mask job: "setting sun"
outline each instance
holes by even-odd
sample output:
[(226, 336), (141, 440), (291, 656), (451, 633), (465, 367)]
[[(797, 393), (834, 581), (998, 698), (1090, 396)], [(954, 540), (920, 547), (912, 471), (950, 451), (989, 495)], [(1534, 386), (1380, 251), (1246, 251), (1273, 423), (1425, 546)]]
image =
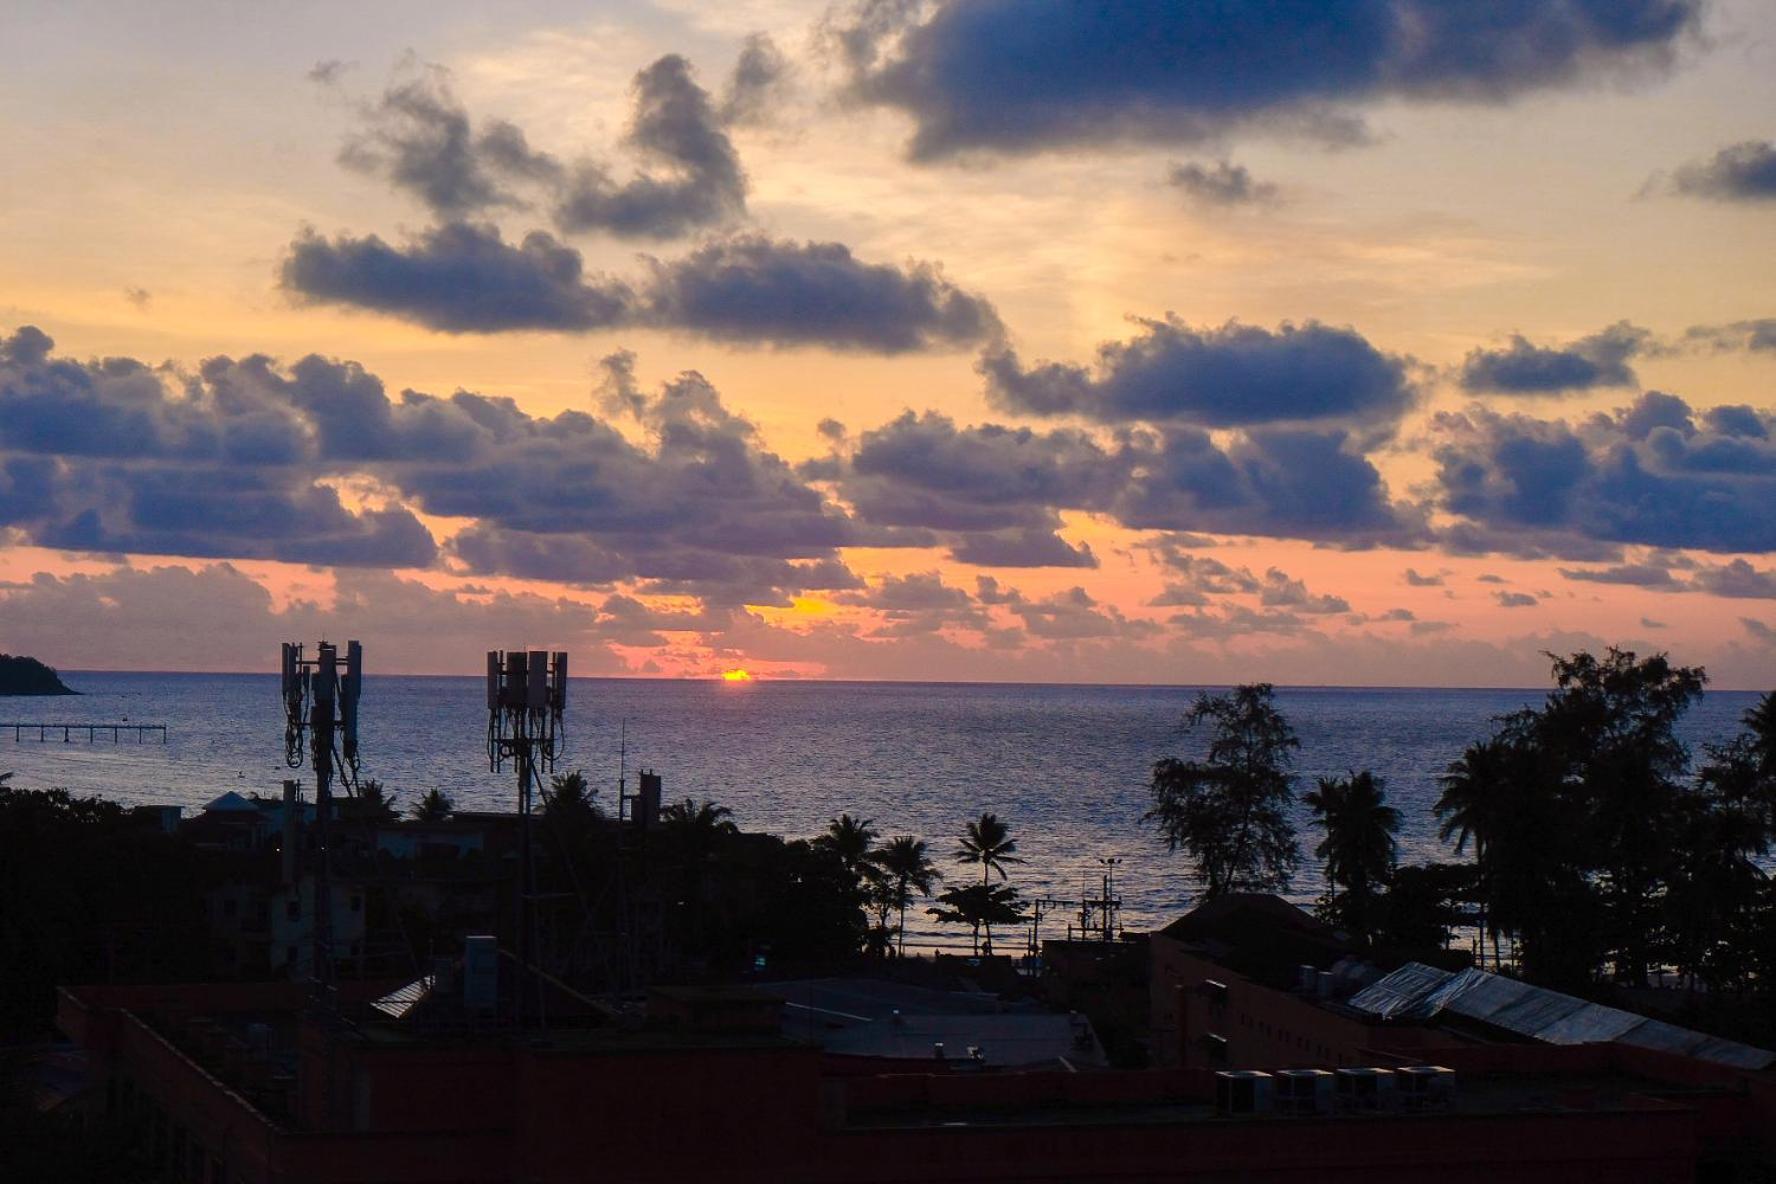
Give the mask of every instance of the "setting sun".
[(753, 675), (745, 669), (736, 669), (723, 672), (721, 677), (724, 681), (733, 682), (748, 682), (753, 681)]

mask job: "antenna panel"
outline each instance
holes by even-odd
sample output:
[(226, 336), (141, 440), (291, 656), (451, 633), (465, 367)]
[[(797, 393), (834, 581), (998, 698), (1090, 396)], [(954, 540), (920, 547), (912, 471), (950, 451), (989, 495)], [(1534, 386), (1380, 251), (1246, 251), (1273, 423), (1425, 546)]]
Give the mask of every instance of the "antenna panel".
[(336, 701), (338, 677), (336, 646), (322, 642), (317, 648), (317, 665), (311, 682), (314, 700), (317, 705), (324, 704), (330, 714)]
[(568, 663), (568, 654), (564, 651), (558, 651), (553, 654), (553, 677), (551, 706), (557, 711), (565, 709), (567, 697)]
[(499, 651), (487, 651), (486, 690), (487, 706), (490, 711), (496, 711), (501, 707), (500, 694), (501, 664)]
[(505, 658), (505, 670), (506, 674), (502, 706), (511, 709), (521, 709), (525, 706), (527, 679), (527, 659), (524, 651), (508, 651)]
[(549, 705), (549, 684), (548, 653), (544, 651), (530, 651), (525, 706), (532, 710), (546, 710)]
[(342, 755), (348, 763), (356, 764), (358, 753), (358, 702), (362, 684), (362, 647), (360, 641), (348, 641), (345, 674), (341, 688)]

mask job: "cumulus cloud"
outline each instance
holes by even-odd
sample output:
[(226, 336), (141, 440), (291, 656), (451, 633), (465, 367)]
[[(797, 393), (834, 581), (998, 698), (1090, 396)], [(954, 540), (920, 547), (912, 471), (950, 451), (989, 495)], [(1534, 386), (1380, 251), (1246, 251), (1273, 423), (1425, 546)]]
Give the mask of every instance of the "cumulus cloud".
[(0, 518), (38, 545), (69, 550), (244, 558), (376, 566), (428, 566), (437, 556), (432, 535), (403, 505), (347, 507), (336, 488), (294, 463), (316, 455), (300, 411), (272, 393), (195, 381), (172, 393), (162, 374), (132, 359), (109, 358), (86, 363), (52, 356), (53, 340), (32, 326), (0, 340), (0, 487), (7, 492)]
[(1700, 591), (1727, 598), (1776, 599), (1776, 571), (1756, 568), (1743, 559), (1735, 559), (1725, 565), (1697, 570), (1690, 584)]
[(1415, 396), (1405, 360), (1381, 352), (1355, 331), (1311, 322), (1272, 330), (1231, 322), (1219, 328), (1196, 329), (1169, 315), (1165, 320), (1141, 320), (1142, 333), (1129, 341), (1100, 344), (1093, 367), (1042, 361), (1026, 369), (1010, 349), (989, 352), (980, 363), (991, 401), (1006, 410), (1029, 415), (1078, 415), (1103, 422), (1149, 421), (1224, 427), (1295, 423), (1391, 422), (1406, 410)]
[[(0, 614), (11, 637), (52, 647), (57, 664), (91, 668), (166, 669), (169, 660), (196, 670), (263, 668), (271, 644), (281, 637), (362, 636), (370, 645), (377, 670), (467, 670), (476, 654), (520, 636), (572, 647), (576, 671), (623, 672), (626, 664), (608, 650), (607, 642), (619, 638), (618, 621), (586, 603), (532, 594), (435, 587), (381, 572), (339, 571), (330, 604), (302, 598), (278, 607), (265, 586), (226, 562), (194, 567), (165, 564), (62, 576), (41, 573), (24, 582), (0, 585)], [(168, 635), (180, 638), (175, 653), (167, 650)], [(644, 639), (623, 637), (622, 644), (646, 644)]]
[(1089, 544), (1071, 544), (1056, 532), (1058, 517), (1050, 527), (1033, 527), (1001, 532), (977, 532), (963, 535), (953, 543), (949, 555), (958, 562), (990, 567), (1061, 567), (1096, 568), (1100, 564)]
[[(521, 129), (506, 121), (493, 121), (477, 131), (450, 87), (447, 72), (435, 65), (389, 86), (377, 101), (362, 108), (363, 127), (348, 138), (338, 157), (342, 165), (355, 171), (384, 177), (392, 187), (414, 195), (439, 217), (456, 219), (497, 208), (527, 205), (514, 186), (534, 183), (555, 184), (562, 177), (562, 166), (552, 156), (531, 150)], [(329, 86), (338, 78), (339, 63), (319, 64), (309, 77)]]
[(1559, 568), (1560, 573), (1566, 580), (1667, 590), (1679, 589), (1683, 586), (1674, 578), (1668, 566), (1656, 563), (1616, 565), (1598, 569), (1577, 569)]
[(1776, 351), (1776, 318), (1758, 318), (1738, 321), (1722, 325), (1693, 326), (1683, 335), (1686, 343), (1720, 352), (1735, 350), (1760, 351)]
[(1670, 189), (1677, 194), (1727, 202), (1762, 202), (1776, 200), (1776, 142), (1749, 140), (1722, 148), (1707, 160), (1688, 163), (1678, 168), (1670, 177)]
[(280, 270), (283, 289), (304, 300), (380, 312), (447, 333), (486, 333), (517, 330), (582, 331), (619, 324), (632, 313), (633, 295), (625, 285), (602, 276), (586, 277), (580, 253), (539, 230), (528, 234), (520, 244), (506, 244), (496, 226), (450, 223), (426, 231), (407, 245), (395, 248), (376, 236), (326, 238), (308, 231), (293, 242)]
[(1070, 642), (1104, 638), (1138, 638), (1151, 636), (1159, 631), (1159, 627), (1151, 622), (1128, 618), (1114, 606), (1101, 604), (1082, 587), (1075, 587), (1038, 599), (1028, 599), (1018, 594), (1007, 603), (1010, 611), (1022, 619), (1025, 630), (1034, 637), (1052, 641)]
[(849, 461), (841, 488), (860, 513), (881, 524), (961, 531), (1010, 529), (1043, 524), (1042, 510), (1052, 507), (1101, 508), (1109, 505), (1126, 476), (1126, 461), (1084, 432), (1067, 429), (1044, 432), (992, 424), (962, 427), (938, 412), (906, 412), (887, 424), (863, 433)]
[[(575, 410), (538, 418), (506, 399), (459, 391), (445, 399), (408, 390), (393, 398), (376, 377), (353, 363), (310, 356), (285, 368), (262, 356), (210, 359), (194, 374), (161, 373), (126, 358), (83, 363), (55, 357), (47, 336), (27, 328), (0, 342), (0, 518), (39, 545), (81, 550), (276, 559), (307, 563), (424, 567), (437, 559), (438, 548), (413, 511), (469, 522), (447, 546), (451, 561), (470, 570), (591, 584), (640, 579), (730, 603), (781, 603), (796, 589), (853, 586), (856, 579), (837, 558), (843, 544), (890, 545), (796, 475), (702, 377), (690, 371), (649, 392), (637, 388), (625, 355), (607, 359), (608, 391), (635, 431)], [(382, 492), (364, 505), (347, 505), (338, 489), (359, 480)]]
[(747, 182), (737, 154), (708, 95), (695, 80), (689, 63), (678, 54), (666, 55), (637, 74), (633, 88), (635, 107), (624, 143), (644, 159), (663, 168), (663, 173), (641, 172), (622, 182), (615, 181), (607, 164), (585, 159), (572, 168), (552, 210), (557, 226), (565, 232), (603, 231), (620, 237), (671, 238), (698, 228), (729, 222), (744, 215)]
[(1409, 567), (1404, 570), (1402, 578), (1407, 585), (1415, 587), (1423, 587), (1444, 586), (1448, 572), (1442, 571), (1426, 574), (1418, 572), (1413, 568)]
[(767, 33), (758, 32), (749, 35), (744, 41), (741, 53), (724, 89), (720, 106), (721, 119), (731, 126), (759, 125), (769, 123), (784, 98), (792, 73), (790, 62)]
[(1167, 183), (1179, 191), (1190, 203), (1203, 208), (1228, 208), (1272, 204), (1278, 199), (1279, 190), (1275, 184), (1255, 179), (1246, 167), (1226, 161), (1220, 161), (1211, 166), (1191, 162), (1173, 165), (1167, 174)]
[(648, 289), (646, 315), (651, 323), (740, 344), (809, 345), (891, 354), (920, 350), (961, 348), (1000, 336), (1000, 323), (991, 303), (952, 284), (933, 263), (912, 262), (903, 267), (859, 261), (844, 244), (782, 241), (749, 234), (713, 241), (677, 260), (655, 264)]
[[(622, 143), (648, 167), (618, 181), (610, 163), (589, 156), (568, 162), (532, 147), (521, 127), (500, 119), (477, 124), (451, 90), (447, 71), (432, 65), (391, 84), (376, 101), (360, 107), (361, 127), (348, 137), (338, 159), (348, 169), (385, 178), (392, 187), (416, 197), (439, 218), (453, 223), (498, 210), (547, 205), (558, 229), (566, 233), (599, 232), (626, 238), (668, 238), (743, 218), (747, 180), (719, 113), (684, 57), (669, 53), (637, 73), (632, 88), (634, 108)], [(731, 94), (737, 113), (760, 106), (780, 69), (767, 41), (749, 44)], [(331, 70), (320, 81), (331, 84), (337, 73)]]
[(637, 288), (618, 278), (586, 274), (580, 252), (539, 231), (512, 245), (492, 226), (450, 222), (398, 248), (375, 236), (326, 238), (307, 231), (294, 242), (281, 267), (281, 285), (298, 299), (383, 313), (447, 333), (491, 333), (528, 330), (582, 332), (630, 324), (680, 331), (737, 345), (823, 348), (885, 354), (964, 348), (999, 338), (1001, 326), (990, 302), (951, 283), (934, 264), (914, 261), (902, 267), (864, 262), (839, 243), (799, 243), (749, 235), (713, 240), (675, 261), (654, 261)]
[(1416, 545), (1425, 535), (1425, 525), (1417, 509), (1392, 503), (1382, 477), (1350, 432), (1277, 429), (1249, 432), (1222, 446), (1198, 429), (1169, 430), (1144, 454), (1113, 509), (1118, 520), (1129, 527), (1308, 539), (1345, 545)]
[(1638, 381), (1628, 361), (1649, 346), (1651, 334), (1624, 321), (1562, 347), (1536, 346), (1520, 335), (1514, 335), (1506, 349), (1476, 349), (1468, 354), (1459, 373), (1461, 385), (1469, 391), (1529, 395), (1542, 395), (1578, 392), (1601, 387), (1633, 386)]
[(1776, 416), (1747, 408), (1743, 414), (1698, 417), (1680, 397), (1649, 391), (1634, 404), (1575, 423), (1496, 413), (1482, 408), (1438, 415), (1433, 426), (1441, 506), (1486, 530), (1505, 533), (1521, 530), (1594, 541), (1732, 552), (1776, 551)]
[(849, 71), (848, 94), (853, 101), (898, 109), (914, 120), (910, 156), (928, 161), (973, 152), (1020, 153), (1114, 141), (1201, 143), (1249, 131), (1283, 131), (1341, 143), (1363, 138), (1359, 105), (1386, 100), (1500, 103), (1537, 91), (1665, 64), (1698, 18), (1699, 0), (1515, 0), (1510, 4), (1452, 5), (1436, 0), (1354, 0), (1341, 4), (1083, 7), (1060, 0), (954, 0), (927, 6), (899, 0), (864, 0), (830, 23), (834, 41)]
[(1311, 593), (1304, 581), (1272, 565), (1260, 577), (1245, 567), (1234, 567), (1212, 557), (1187, 554), (1160, 555), (1166, 571), (1167, 582), (1163, 592), (1149, 603), (1155, 606), (1203, 607), (1210, 604), (1214, 598), (1236, 595), (1256, 595), (1259, 607), (1266, 609), (1286, 609), (1299, 614), (1318, 615), (1349, 612), (1351, 607), (1346, 599), (1333, 595)]
[(963, 428), (939, 413), (907, 414), (861, 435), (852, 451), (804, 466), (803, 473), (832, 483), (862, 521), (883, 527), (937, 531), (949, 538), (958, 558), (1009, 563), (1007, 534), (1027, 564), (1031, 551), (1069, 566), (1086, 563), (1085, 553), (1054, 536), (1060, 511), (1101, 514), (1134, 529), (1315, 539), (1341, 545), (1418, 544), (1426, 528), (1418, 510), (1391, 502), (1380, 475), (1350, 432), (1274, 429), (1239, 432), (1222, 445), (1198, 428), (1120, 430), (1107, 441), (1075, 428), (1042, 432), (990, 423)]
[(945, 583), (940, 573), (933, 571), (904, 576), (886, 575), (875, 585), (855, 591), (841, 593), (833, 598), (838, 603), (876, 610), (884, 623), (870, 634), (875, 638), (908, 637), (934, 633), (951, 625), (981, 631), (989, 626), (990, 620), (975, 599), (964, 589)]
[(983, 566), (1027, 567), (1036, 566), (1095, 567), (1098, 561), (1088, 546), (1071, 544), (1058, 535), (1060, 509), (1106, 510), (1128, 476), (1128, 458), (1076, 430), (1041, 432), (992, 424), (961, 428), (943, 414), (908, 412), (887, 424), (863, 433), (850, 453), (814, 467), (831, 479), (862, 521), (882, 527), (938, 532), (957, 560)]
[(1530, 607), (1539, 603), (1536, 597), (1530, 594), (1506, 591), (1499, 591), (1494, 594), (1495, 601), (1502, 607), (1509, 608)]
[(1305, 614), (1324, 614), (1349, 612), (1351, 607), (1348, 601), (1335, 595), (1310, 593), (1304, 581), (1290, 576), (1278, 568), (1272, 567), (1265, 572), (1260, 590), (1260, 604), (1265, 607), (1290, 609)]

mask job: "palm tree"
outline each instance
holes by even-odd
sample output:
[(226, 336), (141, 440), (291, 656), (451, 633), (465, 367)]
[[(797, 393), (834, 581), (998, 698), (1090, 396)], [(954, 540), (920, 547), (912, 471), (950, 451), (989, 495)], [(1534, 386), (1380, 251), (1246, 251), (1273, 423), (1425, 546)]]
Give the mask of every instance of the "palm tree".
[(960, 846), (955, 855), (957, 861), (964, 864), (979, 864), (982, 869), (982, 884), (989, 883), (989, 873), (996, 871), (1002, 880), (1008, 879), (1005, 865), (1023, 863), (1023, 859), (1015, 855), (1018, 843), (1010, 837), (1008, 827), (992, 812), (983, 812), (979, 819), (966, 824)]
[(693, 949), (702, 949), (706, 898), (710, 895), (712, 866), (716, 861), (717, 850), (724, 839), (739, 832), (729, 809), (706, 798), (700, 802), (687, 798), (661, 810), (660, 838), (667, 844), (668, 863), (675, 871), (685, 897), (680, 903), (689, 907), (689, 929)]
[(920, 895), (928, 895), (942, 875), (931, 860), (926, 842), (913, 836), (903, 835), (890, 839), (874, 853), (874, 862), (891, 886), (892, 900), (898, 907), (900, 916), (898, 954), (904, 957), (905, 914), (915, 889)]
[(850, 875), (860, 880), (867, 879), (873, 868), (871, 857), (878, 834), (871, 819), (856, 820), (846, 812), (830, 820), (827, 832), (816, 839), (815, 844), (832, 850), (839, 858)]
[(597, 792), (590, 785), (582, 770), (575, 770), (568, 773), (552, 776), (549, 790), (544, 793), (544, 815), (553, 819), (575, 820), (596, 816), (597, 808), (593, 800)]
[(375, 779), (367, 779), (357, 786), (356, 800), (345, 805), (343, 809), (356, 815), (366, 826), (395, 821), (399, 818), (399, 810), (394, 794), (385, 790), (381, 782)]
[(662, 809), (662, 823), (682, 835), (704, 835), (734, 833), (738, 828), (731, 820), (732, 810), (707, 799), (700, 802), (687, 798)]
[(1471, 839), (1474, 846), (1480, 909), (1480, 963), (1484, 966), (1485, 936), (1492, 936), (1495, 967), (1498, 962), (1498, 932), (1489, 925), (1488, 904), (1492, 891), (1492, 865), (1490, 844), (1494, 835), (1498, 807), (1506, 796), (1514, 755), (1508, 743), (1496, 737), (1471, 744), (1438, 780), (1443, 789), (1433, 809), (1440, 821), (1438, 834), (1441, 841), (1454, 841), (1454, 854), (1463, 855)]
[(1377, 888), (1389, 878), (1397, 858), (1396, 834), (1402, 821), (1398, 810), (1386, 804), (1382, 782), (1366, 769), (1347, 778), (1320, 778), (1317, 788), (1302, 797), (1326, 837), (1315, 849), (1315, 855), (1324, 860), (1326, 880), (1344, 890), (1336, 910), (1341, 920), (1366, 938), (1371, 933)]
[(411, 809), (412, 816), (417, 820), (424, 822), (437, 822), (445, 820), (453, 813), (455, 808), (453, 799), (435, 786), (426, 792)]

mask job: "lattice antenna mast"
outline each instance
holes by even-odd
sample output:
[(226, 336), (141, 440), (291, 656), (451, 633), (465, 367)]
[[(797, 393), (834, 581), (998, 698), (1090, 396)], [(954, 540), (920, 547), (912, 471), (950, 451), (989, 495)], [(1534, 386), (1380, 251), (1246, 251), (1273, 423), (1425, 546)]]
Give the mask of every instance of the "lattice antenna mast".
[(343, 659), (334, 644), (318, 643), (314, 659), (306, 658), (302, 643), (282, 644), (282, 688), (286, 725), (286, 764), (293, 769), (302, 766), (306, 753), (312, 758), (316, 781), (312, 975), (324, 998), (329, 993), (334, 977), (329, 833), (332, 809), (332, 780), (337, 770), (348, 787), (355, 785), (359, 763), (358, 734), (358, 703), (362, 687), (362, 646), (357, 640), (349, 641)]
[(567, 653), (556, 651), (488, 651), (487, 656), (488, 755), (492, 771), (499, 772), (511, 761), (517, 773), (520, 826), (520, 857), (517, 930), (519, 978), (513, 989), (515, 1023), (522, 1028), (525, 1012), (525, 981), (534, 981), (538, 988), (536, 1006), (538, 1022), (543, 1020), (541, 980), (534, 967), (537, 950), (535, 912), (536, 888), (532, 849), (532, 811), (542, 776), (553, 771), (565, 737), (563, 718), (567, 695)]

